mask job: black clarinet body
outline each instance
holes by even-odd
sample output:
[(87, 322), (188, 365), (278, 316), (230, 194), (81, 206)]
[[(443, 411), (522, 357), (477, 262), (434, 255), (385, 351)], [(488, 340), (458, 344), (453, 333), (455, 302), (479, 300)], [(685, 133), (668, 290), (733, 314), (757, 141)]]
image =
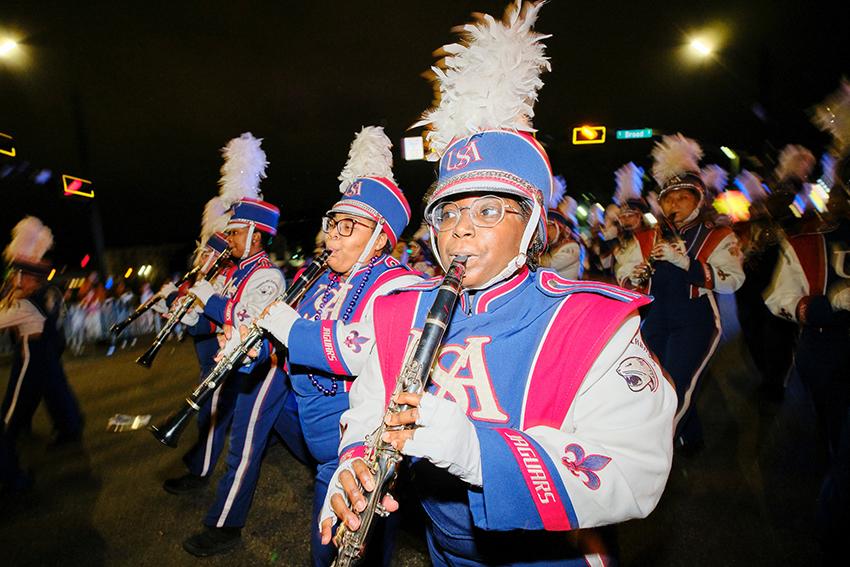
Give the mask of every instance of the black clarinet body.
[[(136, 361), (136, 363), (146, 368), (150, 368), (159, 351), (165, 343), (173, 330), (181, 320), (194, 306), (196, 301), (195, 297), (190, 294), (177, 300), (179, 303), (175, 309), (172, 309), (165, 324), (155, 338), (153, 344)], [(226, 251), (218, 257), (213, 265), (204, 276), (204, 280), (211, 281), (216, 277), (230, 257), (230, 251)]]
[[(421, 394), (424, 390), (460, 293), (467, 257), (455, 257), (444, 278), (436, 297), (427, 314), (424, 326), (415, 346), (410, 352), (397, 378), (393, 397), (402, 392)], [(363, 557), (375, 516), (385, 516), (386, 512), (381, 505), (382, 499), (389, 491), (397, 473), (398, 466), (404, 456), (390, 444), (380, 440), (384, 431), (401, 429), (389, 426), (382, 421), (381, 425), (367, 438), (365, 460), (375, 477), (375, 489), (366, 495), (367, 506), (360, 514), (360, 527), (356, 530), (350, 530), (344, 525), (340, 526), (335, 537), (339, 552), (333, 564), (336, 567), (345, 567), (356, 565)], [(411, 407), (391, 401), (386, 415), (407, 410)]]
[[(250, 327), (248, 333), (236, 349), (219, 360), (216, 365), (191, 394), (186, 398), (183, 406), (159, 425), (150, 427), (152, 434), (164, 445), (174, 448), (178, 445), (180, 436), (192, 417), (211, 396), (237, 365), (262, 341), (265, 331), (254, 322)], [(321, 255), (317, 256), (298, 278), (293, 283), (276, 301), (282, 301), (294, 307), (309, 288), (321, 275), (325, 270), (331, 251), (325, 250)]]
[[(153, 307), (159, 300), (164, 298), (160, 294), (156, 294), (140, 305), (124, 320), (114, 324), (110, 327), (109, 332), (116, 336), (118, 335), (133, 322)], [(179, 281), (175, 284), (178, 288), (182, 285), (195, 277), (200, 270), (200, 266), (196, 266), (181, 277)]]

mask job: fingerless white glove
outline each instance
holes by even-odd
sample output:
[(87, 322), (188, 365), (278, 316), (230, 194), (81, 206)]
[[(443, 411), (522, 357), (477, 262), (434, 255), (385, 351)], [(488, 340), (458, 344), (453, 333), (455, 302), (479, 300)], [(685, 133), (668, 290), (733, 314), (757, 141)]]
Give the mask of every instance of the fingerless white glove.
[(193, 294), (204, 306), (211, 296), (215, 294), (215, 291), (211, 283), (205, 280), (201, 280), (196, 283), (190, 288), (189, 293)]
[(269, 307), (265, 315), (255, 321), (258, 326), (270, 332), (279, 341), (284, 345), (287, 345), (289, 334), (295, 321), (300, 318), (297, 311), (284, 302), (280, 301), (273, 304)]
[(412, 439), (405, 442), (402, 452), (408, 456), (426, 458), (438, 467), (446, 468), (448, 472), (475, 486), (482, 486), (482, 479), (480, 445), (475, 428), (458, 404), (427, 393), (422, 396), (419, 408), (419, 416), (416, 423), (420, 426), (415, 432)]

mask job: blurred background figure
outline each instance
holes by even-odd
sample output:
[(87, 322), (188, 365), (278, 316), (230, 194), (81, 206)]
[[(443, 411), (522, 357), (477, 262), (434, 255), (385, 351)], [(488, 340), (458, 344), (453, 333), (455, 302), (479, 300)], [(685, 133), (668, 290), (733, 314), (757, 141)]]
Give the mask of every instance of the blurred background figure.
[(35, 217), (26, 217), (13, 228), (12, 241), (4, 251), (4, 258), (10, 268), (4, 283), (0, 306), (0, 329), (12, 328), (15, 345), (10, 378), (0, 413), (2, 417), (2, 443), (0, 447), (0, 483), (4, 489), (16, 491), (29, 485), (29, 479), (19, 468), (15, 447), (21, 430), (29, 429), (34, 413), (43, 399), (54, 428), (52, 446), (81, 441), (83, 422), (76, 399), (68, 384), (61, 359), (65, 344), (62, 326), (63, 294), (57, 287), (48, 284), (47, 279), (51, 266), (42, 257), (53, 245), (52, 232)]

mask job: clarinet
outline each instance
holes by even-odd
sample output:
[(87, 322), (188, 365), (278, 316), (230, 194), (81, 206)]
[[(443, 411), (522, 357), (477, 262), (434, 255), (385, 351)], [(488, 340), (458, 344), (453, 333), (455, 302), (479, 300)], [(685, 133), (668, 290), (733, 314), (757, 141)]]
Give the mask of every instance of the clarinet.
[[(150, 348), (137, 358), (136, 363), (146, 368), (150, 368), (158, 352), (164, 344), (170, 334), (185, 315), (192, 309), (196, 302), (196, 298), (190, 294), (184, 297), (177, 307), (169, 313), (168, 319), (156, 337)], [(218, 257), (213, 265), (204, 276), (205, 280), (209, 281), (213, 280), (230, 257), (230, 252), (228, 249)]]
[[(255, 321), (251, 325), (247, 335), (234, 350), (219, 360), (216, 365), (199, 385), (185, 400), (185, 404), (158, 426), (151, 426), (150, 429), (155, 438), (165, 445), (176, 449), (181, 434), (192, 417), (208, 399), (230, 373), (262, 340), (265, 332)], [(317, 256), (285, 293), (274, 300), (282, 301), (293, 307), (299, 301), (310, 286), (319, 278), (326, 268), (327, 260), (331, 254), (330, 249)]]
[[(136, 308), (125, 320), (115, 323), (110, 327), (109, 332), (114, 335), (117, 336), (129, 325), (153, 307), (159, 300), (164, 298), (161, 294), (157, 293), (152, 296), (147, 300)], [(196, 266), (181, 277), (179, 281), (175, 284), (178, 288), (185, 283), (195, 277), (200, 270), (200, 266)]]
[[(675, 220), (676, 214), (674, 213), (668, 218), (663, 216), (660, 224), (659, 231), (662, 242), (674, 242), (681, 239), (681, 236), (675, 225)], [(644, 286), (648, 283), (655, 271), (654, 264), (656, 259), (650, 254), (646, 261), (647, 266), (641, 275), (640, 286)]]
[[(422, 332), (416, 341), (415, 348), (411, 349), (397, 378), (392, 400), (402, 392), (421, 394), (424, 390), (460, 291), (467, 257), (458, 255), (451, 264), (440, 286), (437, 296), (428, 312)], [(339, 551), (332, 567), (345, 567), (354, 565), (364, 556), (365, 548), (375, 515), (386, 516), (387, 512), (381, 504), (383, 497), (388, 493), (397, 473), (398, 466), (404, 456), (390, 444), (380, 440), (384, 431), (402, 429), (397, 426), (387, 426), (382, 419), (381, 425), (366, 439), (365, 461), (375, 478), (375, 490), (368, 494), (366, 507), (360, 514), (361, 525), (357, 530), (349, 530), (344, 524), (340, 526), (334, 539)], [(386, 416), (410, 409), (408, 405), (391, 401), (386, 411)]]

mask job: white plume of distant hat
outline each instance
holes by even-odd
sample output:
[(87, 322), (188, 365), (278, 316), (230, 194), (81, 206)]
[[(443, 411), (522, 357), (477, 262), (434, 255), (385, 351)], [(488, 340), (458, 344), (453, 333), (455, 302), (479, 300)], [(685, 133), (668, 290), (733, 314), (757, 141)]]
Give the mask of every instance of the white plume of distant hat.
[(340, 182), (340, 193), (344, 193), (356, 179), (364, 177), (374, 177), (385, 178), (395, 183), (392, 170), (393, 164), (392, 143), (385, 133), (383, 128), (378, 126), (364, 126), (355, 136), (350, 148), (347, 161), (338, 178)]
[(234, 203), (244, 198), (261, 199), (262, 195), (259, 185), (262, 179), (266, 178), (265, 170), (268, 164), (265, 153), (261, 147), (262, 139), (257, 139), (248, 131), (238, 137), (231, 139), (221, 151), (224, 161), (220, 169), (219, 194), (206, 203), (203, 214), (199, 249), (203, 248), (210, 236), (217, 232), (224, 231), (229, 219), (229, 213)]
[(553, 178), (553, 189), (549, 201), (547, 205), (549, 209), (557, 209), (565, 197), (567, 189), (567, 184), (565, 178), (561, 175), (555, 175)]
[(642, 196), (644, 170), (633, 162), (629, 162), (618, 169), (615, 173), (615, 180), (616, 188), (613, 200), (615, 203), (621, 205), (630, 200), (640, 199)]
[(698, 142), (681, 134), (663, 136), (661, 141), (657, 142), (651, 154), (654, 160), (652, 171), (654, 177), (659, 186), (663, 187), (665, 183), (675, 177), (688, 173), (693, 173), (698, 175), (700, 171), (699, 162), (703, 155), (703, 151)]
[(53, 235), (51, 230), (43, 224), (41, 220), (33, 216), (26, 216), (16, 224), (12, 231), (12, 239), (3, 252), (3, 256), (7, 263), (18, 261), (23, 261), (34, 264), (42, 263), (44, 256), (53, 245)]
[(709, 164), (701, 169), (701, 176), (706, 188), (715, 194), (722, 192), (726, 187), (728, 180), (729, 173), (723, 168), (716, 164)]

